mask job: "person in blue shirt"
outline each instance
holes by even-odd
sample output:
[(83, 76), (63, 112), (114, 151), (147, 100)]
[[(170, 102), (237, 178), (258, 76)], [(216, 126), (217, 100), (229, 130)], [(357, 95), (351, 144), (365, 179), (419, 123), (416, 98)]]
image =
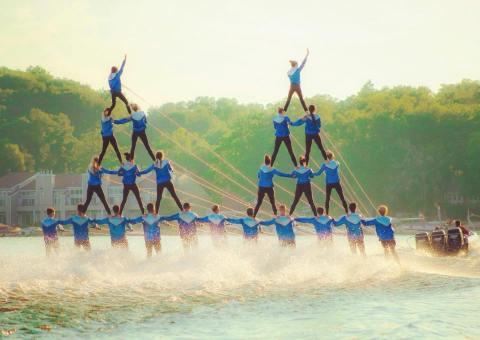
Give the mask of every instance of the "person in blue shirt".
[(197, 223), (199, 218), (197, 214), (192, 212), (190, 203), (186, 202), (183, 205), (183, 211), (175, 214), (163, 217), (163, 221), (174, 221), (178, 222), (179, 226), (179, 233), (182, 240), (182, 243), (185, 250), (193, 249), (198, 246), (197, 227)]
[(302, 106), (305, 112), (307, 112), (307, 107), (304, 100), (300, 84), (301, 83), (300, 79), (300, 75), (306, 63), (307, 59), (309, 55), (309, 51), (307, 48), (307, 53), (305, 57), (300, 66), (299, 67), (297, 61), (290, 60), (291, 67), (287, 74), (289, 78), (290, 82), (290, 88), (288, 94), (287, 100), (284, 106), (284, 110), (287, 111), (292, 97), (294, 93), (297, 93)]
[(257, 201), (256, 205), (254, 209), (254, 216), (255, 218), (262, 204), (265, 195), (267, 195), (271, 204), (273, 212), (276, 216), (277, 210), (275, 200), (275, 196), (273, 178), (275, 175), (283, 177), (290, 177), (290, 175), (282, 172), (272, 167), (270, 158), (267, 154), (264, 157), (264, 165), (262, 165), (258, 171), (257, 175), (258, 179), (258, 190)]
[(290, 216), (286, 216), (286, 206), (282, 204), (279, 207), (279, 216), (265, 221), (260, 222), (260, 224), (265, 226), (274, 225), (279, 242), (282, 247), (294, 247), (296, 246), (294, 229), (295, 225), (295, 219)]
[(225, 227), (226, 217), (220, 213), (220, 206), (216, 204), (212, 206), (212, 214), (202, 217), (197, 220), (200, 223), (208, 223), (210, 227), (210, 230), (212, 238), (212, 243), (216, 246), (221, 246), (225, 245), (226, 241), (226, 231)]
[(326, 213), (328, 216), (331, 194), (332, 190), (335, 189), (342, 203), (345, 213), (348, 213), (347, 207), (347, 203), (345, 199), (342, 186), (340, 182), (339, 169), (339, 163), (335, 159), (334, 155), (331, 151), (327, 151), (327, 162), (323, 163), (321, 167), (313, 176), (319, 176), (325, 172), (326, 176), (326, 192), (325, 205)]
[(327, 156), (320, 136), (321, 120), (320, 116), (316, 113), (316, 109), (315, 105), (309, 105), (308, 111), (309, 113), (295, 122), (292, 123), (293, 126), (305, 125), (305, 140), (306, 148), (305, 157), (308, 165), (310, 157), (312, 142), (315, 141), (324, 159), (326, 160)]
[(233, 224), (238, 224), (242, 226), (243, 232), (243, 236), (245, 241), (251, 241), (258, 242), (258, 235), (260, 231), (260, 221), (256, 220), (254, 216), (253, 217), (254, 212), (254, 208), (247, 208), (246, 212), (248, 217), (240, 218), (227, 218), (227, 222)]
[(118, 172), (114, 170), (109, 170), (104, 168), (100, 166), (99, 159), (98, 157), (93, 157), (91, 164), (88, 170), (88, 184), (87, 189), (86, 200), (84, 203), (85, 211), (87, 211), (91, 201), (94, 193), (98, 196), (104, 207), (108, 215), (112, 214), (111, 213), (110, 208), (107, 202), (104, 192), (102, 188), (102, 178), (103, 174), (118, 174)]
[(101, 152), (99, 156), (99, 164), (101, 164), (107, 150), (109, 144), (111, 144), (121, 165), (122, 161), (123, 163), (120, 151), (118, 147), (117, 141), (113, 133), (113, 128), (115, 121), (111, 115), (111, 111), (107, 108), (105, 108), (102, 115), (101, 122), (102, 147)]
[(295, 209), (303, 194), (305, 195), (309, 204), (314, 215), (317, 216), (316, 208), (314, 203), (312, 190), (310, 181), (313, 176), (313, 172), (310, 168), (306, 167), (306, 160), (304, 156), (300, 156), (299, 161), (300, 167), (292, 172), (289, 177), (297, 179), (297, 182), (294, 199), (290, 209), (289, 215), (293, 215)]
[(123, 177), (122, 181), (124, 185), (123, 192), (123, 196), (122, 201), (120, 207), (120, 214), (122, 214), (124, 208), (128, 198), (130, 191), (132, 191), (137, 201), (139, 207), (143, 216), (144, 212), (145, 214), (144, 208), (138, 187), (136, 183), (136, 178), (140, 175), (140, 171), (137, 166), (134, 162), (134, 159), (131, 154), (127, 152), (128, 153), (124, 153), (126, 161), (117, 171), (112, 171), (112, 173), (115, 173), (122, 177)]
[(385, 256), (387, 257), (391, 255), (398, 263), (399, 261), (398, 255), (396, 252), (396, 243), (394, 235), (394, 229), (392, 225), (392, 219), (387, 216), (388, 212), (388, 207), (385, 205), (380, 205), (378, 208), (379, 215), (377, 217), (368, 219), (362, 219), (362, 224), (366, 226), (375, 226), (376, 234), (384, 249)]
[(113, 248), (119, 248), (128, 249), (128, 241), (126, 237), (126, 229), (131, 230), (130, 223), (129, 219), (121, 215), (120, 208), (117, 204), (112, 207), (113, 213), (111, 216), (102, 218), (97, 218), (93, 220), (95, 224), (96, 223), (102, 225), (108, 225), (111, 239), (111, 244)]
[(176, 193), (175, 188), (172, 182), (173, 170), (171, 163), (166, 159), (164, 159), (164, 155), (163, 151), (158, 151), (156, 154), (156, 159), (154, 164), (140, 172), (141, 175), (147, 174), (155, 169), (157, 188), (157, 194), (155, 206), (155, 209), (158, 213), (159, 211), (164, 189), (167, 189), (177, 205), (180, 211), (183, 209), (182, 204)]
[[(273, 124), (275, 131), (275, 138), (274, 149), (271, 157), (272, 161), (272, 167), (274, 164), (280, 147), (283, 141), (287, 149), (293, 164), (297, 168), (297, 163), (295, 155), (293, 151), (292, 144), (290, 137), (290, 133), (289, 126), (293, 124), (290, 119), (285, 113), (284, 109), (279, 106), (277, 115), (273, 119)], [(295, 125), (299, 125), (298, 121)]]
[(124, 68), (126, 61), (127, 56), (125, 55), (124, 59), (121, 65), (120, 70), (115, 66), (111, 66), (111, 72), (108, 78), (109, 88), (110, 86), (111, 100), (111, 105), (108, 111), (112, 112), (116, 104), (116, 99), (117, 97), (125, 103), (129, 115), (131, 112), (128, 101), (122, 92), (121, 78)]
[(326, 241), (331, 243), (333, 241), (333, 237), (332, 226), (334, 220), (331, 216), (326, 215), (323, 207), (317, 207), (317, 211), (318, 215), (317, 217), (299, 217), (295, 218), (295, 222), (304, 223), (310, 224), (314, 226), (315, 230), (318, 240), (322, 242), (322, 243)]
[(55, 218), (55, 208), (47, 208), (46, 213), (48, 215), (41, 220), (41, 226), (44, 238), (45, 247), (47, 256), (51, 256), (52, 250), (58, 253), (59, 249), (59, 246), (57, 230), (64, 231), (62, 225), (64, 221)]
[(136, 145), (138, 138), (140, 138), (152, 160), (155, 161), (155, 157), (151, 148), (149, 144), (148, 138), (146, 134), (147, 122), (147, 118), (145, 112), (141, 110), (139, 106), (135, 103), (131, 104), (133, 111), (128, 117), (113, 121), (116, 124), (123, 124), (127, 123), (132, 122), (132, 130), (131, 145), (130, 154), (134, 157)]
[(160, 225), (164, 218), (160, 216), (155, 211), (153, 203), (147, 203), (147, 214), (128, 220), (133, 224), (142, 223), (143, 227), (145, 244), (148, 258), (152, 257), (153, 250), (154, 248), (157, 255), (161, 252), (161, 244)]
[(347, 230), (347, 236), (349, 243), (352, 254), (357, 254), (357, 248), (363, 256), (365, 256), (364, 233), (361, 225), (363, 219), (361, 215), (356, 213), (357, 206), (355, 202), (350, 202), (349, 207), (350, 213), (342, 216), (338, 220), (334, 220), (333, 223), (336, 227), (337, 226), (345, 225)]
[(94, 220), (86, 216), (86, 210), (84, 204), (77, 204), (77, 215), (72, 216), (67, 219), (63, 221), (63, 225), (72, 225), (73, 229), (74, 243), (75, 247), (82, 248), (87, 251), (91, 251), (91, 246), (89, 238), (89, 227), (95, 227)]

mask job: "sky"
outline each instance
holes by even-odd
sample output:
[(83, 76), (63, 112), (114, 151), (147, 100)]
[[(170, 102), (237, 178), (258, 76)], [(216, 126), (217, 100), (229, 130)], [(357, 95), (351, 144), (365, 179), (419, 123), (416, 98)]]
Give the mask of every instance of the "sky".
[(370, 79), (377, 87), (401, 85), (427, 86), (435, 90), (442, 84), (480, 78), (480, 0), (336, 0), (291, 1), (275, 0), (213, 0), (191, 1), (179, 0), (91, 1), (17, 0), (3, 2), (0, 14), (0, 65), (22, 70), (33, 64), (42, 66), (56, 76), (74, 79), (97, 89), (107, 89), (107, 78), (111, 66), (120, 64), (124, 54), (129, 55), (122, 82), (153, 105), (174, 101), (190, 100), (202, 96), (237, 98), (241, 102), (270, 103), (285, 97), (288, 90), (288, 59), (302, 60), (308, 46), (311, 54), (301, 77), (304, 95), (328, 94), (341, 99), (354, 94)]

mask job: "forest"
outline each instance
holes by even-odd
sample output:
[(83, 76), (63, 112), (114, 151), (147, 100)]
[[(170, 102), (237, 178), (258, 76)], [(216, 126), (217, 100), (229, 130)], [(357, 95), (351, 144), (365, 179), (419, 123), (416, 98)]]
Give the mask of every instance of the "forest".
[[(465, 214), (467, 206), (475, 210), (479, 206), (480, 170), (480, 81), (464, 80), (456, 84), (444, 85), (436, 92), (424, 87), (399, 86), (388, 88), (377, 88), (369, 81), (354, 95), (341, 100), (325, 95), (307, 96), (307, 103), (316, 105), (322, 121), (324, 143), (335, 152), (342, 166), (343, 181), (347, 183), (347, 199), (360, 201), (372, 213), (371, 204), (385, 203), (395, 208), (397, 214), (423, 214), (433, 217), (437, 205), (444, 206), (448, 212)], [(101, 112), (109, 103), (109, 92), (95, 90), (72, 80), (58, 78), (39, 67), (31, 67), (24, 72), (0, 67), (0, 176), (10, 171), (28, 171), (51, 170), (57, 173), (85, 171), (93, 154), (100, 151), (101, 141), (99, 128)], [(140, 98), (126, 91), (127, 98), (148, 110), (149, 127), (147, 131), (154, 148), (166, 151), (169, 159), (249, 202), (255, 199), (244, 187), (255, 190), (249, 180), (255, 182), (257, 170), (265, 153), (272, 153), (274, 134), (271, 120), (283, 98), (269, 105), (240, 103), (231, 98), (200, 97), (192, 101), (168, 103), (152, 108)], [(116, 126), (116, 135), (123, 151), (128, 151), (130, 144), (129, 137), (131, 126)], [(295, 153), (301, 155), (304, 145), (304, 132), (302, 127), (292, 127)], [(292, 170), (292, 165), (283, 147), (275, 166), (284, 171)], [(303, 116), (298, 101), (294, 99), (288, 114), (292, 120)], [(136, 161), (142, 168), (148, 166), (151, 162), (140, 145)], [(460, 206), (449, 205), (447, 198), (451, 194), (464, 196), (466, 202)], [(315, 170), (321, 162), (319, 150), (314, 147), (312, 153), (314, 161), (310, 164)], [(113, 152), (108, 152), (104, 166), (113, 167), (117, 165)], [(125, 108), (118, 103), (113, 115), (119, 118), (127, 115)], [(294, 181), (279, 178), (281, 185), (293, 191)], [(282, 201), (290, 201), (285, 192), (277, 191)], [(324, 187), (323, 177), (314, 180), (318, 187)], [(318, 201), (323, 201), (323, 194), (316, 189), (315, 195)], [(237, 183), (218, 175), (218, 171), (234, 179)]]

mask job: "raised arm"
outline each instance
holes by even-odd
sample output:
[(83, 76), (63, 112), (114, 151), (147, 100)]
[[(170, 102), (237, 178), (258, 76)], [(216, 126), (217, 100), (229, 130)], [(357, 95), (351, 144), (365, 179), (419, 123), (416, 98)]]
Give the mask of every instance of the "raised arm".
[(309, 49), (307, 49), (307, 51), (306, 55), (299, 68), (299, 70), (302, 70), (304, 67), (308, 58), (309, 54)]
[(269, 225), (273, 225), (275, 222), (275, 218), (273, 218), (268, 220), (262, 221), (260, 221), (260, 225), (269, 226)]
[(121, 76), (123, 72), (124, 67), (126, 63), (126, 58), (127, 56), (125, 55), (124, 59), (121, 65), (120, 69), (117, 74), (119, 76)]
[(315, 219), (316, 218), (308, 217), (299, 217), (295, 218), (295, 221), (301, 223), (314, 223)]
[(322, 174), (325, 170), (325, 164), (322, 164), (321, 168), (316, 172), (314, 173), (313, 174), (314, 177), (317, 176), (323, 175)]
[(113, 120), (113, 123), (118, 125), (119, 124), (124, 124), (128, 123), (132, 120), (131, 117), (124, 117), (126, 118), (116, 119), (118, 120)]
[(294, 126), (300, 126), (305, 124), (306, 122), (306, 121), (303, 117), (293, 122), (291, 122), (291, 125)]
[(141, 176), (142, 175), (148, 174), (150, 172), (154, 169), (154, 164), (152, 164), (152, 165), (143, 170), (139, 171), (137, 175)]

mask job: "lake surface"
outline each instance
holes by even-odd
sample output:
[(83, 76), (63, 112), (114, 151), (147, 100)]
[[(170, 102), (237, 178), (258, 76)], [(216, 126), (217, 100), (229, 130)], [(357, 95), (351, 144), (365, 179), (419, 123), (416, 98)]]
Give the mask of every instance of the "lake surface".
[(397, 236), (402, 267), (384, 258), (380, 245), (375, 236), (367, 235), (367, 259), (351, 255), (344, 235), (337, 235), (334, 240), (336, 246), (329, 252), (320, 247), (313, 236), (299, 236), (296, 249), (280, 249), (274, 237), (264, 235), (256, 246), (246, 246), (238, 236), (230, 236), (227, 249), (213, 249), (209, 236), (201, 236), (199, 250), (189, 253), (183, 252), (178, 237), (168, 235), (162, 239), (163, 254), (146, 260), (143, 238), (129, 236), (130, 251), (112, 250), (107, 237), (98, 236), (91, 239), (93, 249), (90, 254), (75, 250), (71, 237), (61, 237), (62, 250), (58, 257), (45, 258), (42, 238), (0, 238), (0, 331), (15, 330), (8, 338), (34, 337), (39, 338), (170, 338), (268, 338), (283, 339), (306, 338), (448, 338), (480, 338), (479, 316), (480, 312), (480, 260), (477, 242), (472, 243), (474, 250), (468, 258), (437, 258), (415, 253), (413, 236)]

